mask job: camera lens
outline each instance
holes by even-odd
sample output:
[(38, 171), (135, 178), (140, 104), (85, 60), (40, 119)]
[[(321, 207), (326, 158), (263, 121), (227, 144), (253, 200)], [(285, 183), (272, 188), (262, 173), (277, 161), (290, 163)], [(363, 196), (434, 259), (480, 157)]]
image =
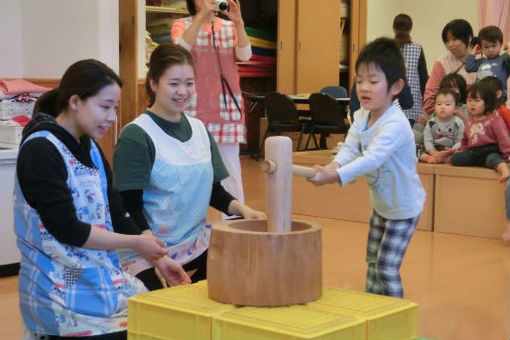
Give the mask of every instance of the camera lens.
[(220, 11), (224, 11), (228, 10), (228, 3), (223, 1), (219, 2), (218, 3), (218, 8)]

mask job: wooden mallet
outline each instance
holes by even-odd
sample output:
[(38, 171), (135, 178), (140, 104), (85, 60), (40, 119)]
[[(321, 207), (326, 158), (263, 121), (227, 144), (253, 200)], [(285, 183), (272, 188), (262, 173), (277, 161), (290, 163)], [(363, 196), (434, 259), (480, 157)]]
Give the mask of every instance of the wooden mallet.
[(266, 139), (265, 146), (265, 160), (260, 167), (266, 174), (266, 210), (269, 232), (289, 232), (291, 229), (291, 213), (292, 191), (292, 176), (312, 177), (316, 173), (315, 169), (292, 164), (292, 142), (289, 137), (281, 136), (274, 136)]

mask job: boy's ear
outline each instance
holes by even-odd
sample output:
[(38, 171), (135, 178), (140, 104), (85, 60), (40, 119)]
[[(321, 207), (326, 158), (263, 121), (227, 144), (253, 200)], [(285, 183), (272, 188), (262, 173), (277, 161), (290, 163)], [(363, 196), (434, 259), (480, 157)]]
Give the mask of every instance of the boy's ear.
[(497, 99), (500, 99), (502, 97), (503, 93), (503, 92), (502, 90), (498, 90), (497, 89), (496, 94)]
[(400, 78), (396, 81), (396, 82), (391, 85), (390, 90), (390, 91), (393, 97), (398, 96), (403, 89), (404, 85), (404, 80)]

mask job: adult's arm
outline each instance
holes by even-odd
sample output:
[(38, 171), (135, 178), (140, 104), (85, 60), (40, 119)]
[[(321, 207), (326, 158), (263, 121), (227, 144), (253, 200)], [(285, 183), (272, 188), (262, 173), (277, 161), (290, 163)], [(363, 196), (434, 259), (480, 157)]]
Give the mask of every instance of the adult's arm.
[(136, 221), (127, 215), (120, 196), (118, 192), (114, 187), (113, 182), (113, 177), (111, 169), (101, 149), (99, 149), (100, 151), (107, 180), (107, 184), (108, 188), (107, 191), (110, 214), (114, 231), (122, 234), (139, 235), (143, 229), (137, 225)]
[(418, 64), (418, 70), (420, 82), (420, 89), (422, 96), (424, 95), (426, 84), (429, 78), (428, 73), (427, 66), (424, 53), (423, 48), (421, 50), (419, 59)]
[(172, 24), (171, 35), (172, 41), (177, 44), (179, 44), (189, 50), (195, 45), (201, 26), (205, 18), (206, 18), (215, 10), (215, 5), (208, 1), (204, 1), (201, 10), (192, 17), (192, 21), (189, 27), (186, 29), (184, 20), (182, 19), (177, 20)]
[(446, 74), (444, 68), (440, 62), (436, 61), (433, 66), (431, 74), (426, 84), (426, 86), (423, 101), (422, 109), (430, 115), (433, 112), (434, 108), (435, 97), (439, 87), (441, 81)]

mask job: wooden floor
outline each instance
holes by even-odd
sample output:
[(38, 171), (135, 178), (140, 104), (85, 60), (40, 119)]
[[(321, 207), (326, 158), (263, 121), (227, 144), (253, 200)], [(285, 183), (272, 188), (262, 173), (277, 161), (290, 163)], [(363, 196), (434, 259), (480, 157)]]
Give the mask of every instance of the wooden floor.
[[(499, 240), (460, 236), (422, 231), (417, 231), (412, 239), (401, 270), (404, 287), (405, 298), (417, 302), (419, 306), (419, 335), (434, 340), (504, 340), (510, 339), (510, 247)], [(364, 287), (366, 265), (364, 261), (366, 240), (368, 227), (366, 224), (336, 220), (293, 215), (293, 218), (314, 220), (323, 227), (324, 273), (324, 284), (328, 286), (341, 287), (363, 291)], [(0, 339), (16, 340), (21, 338), (20, 314), (17, 305), (17, 277), (0, 279)], [(264, 175), (260, 173), (256, 162), (244, 155), (242, 159), (246, 202), (257, 209), (264, 209), (264, 194), (265, 186)], [(211, 220), (218, 217), (216, 213), (210, 212), (209, 216)]]

